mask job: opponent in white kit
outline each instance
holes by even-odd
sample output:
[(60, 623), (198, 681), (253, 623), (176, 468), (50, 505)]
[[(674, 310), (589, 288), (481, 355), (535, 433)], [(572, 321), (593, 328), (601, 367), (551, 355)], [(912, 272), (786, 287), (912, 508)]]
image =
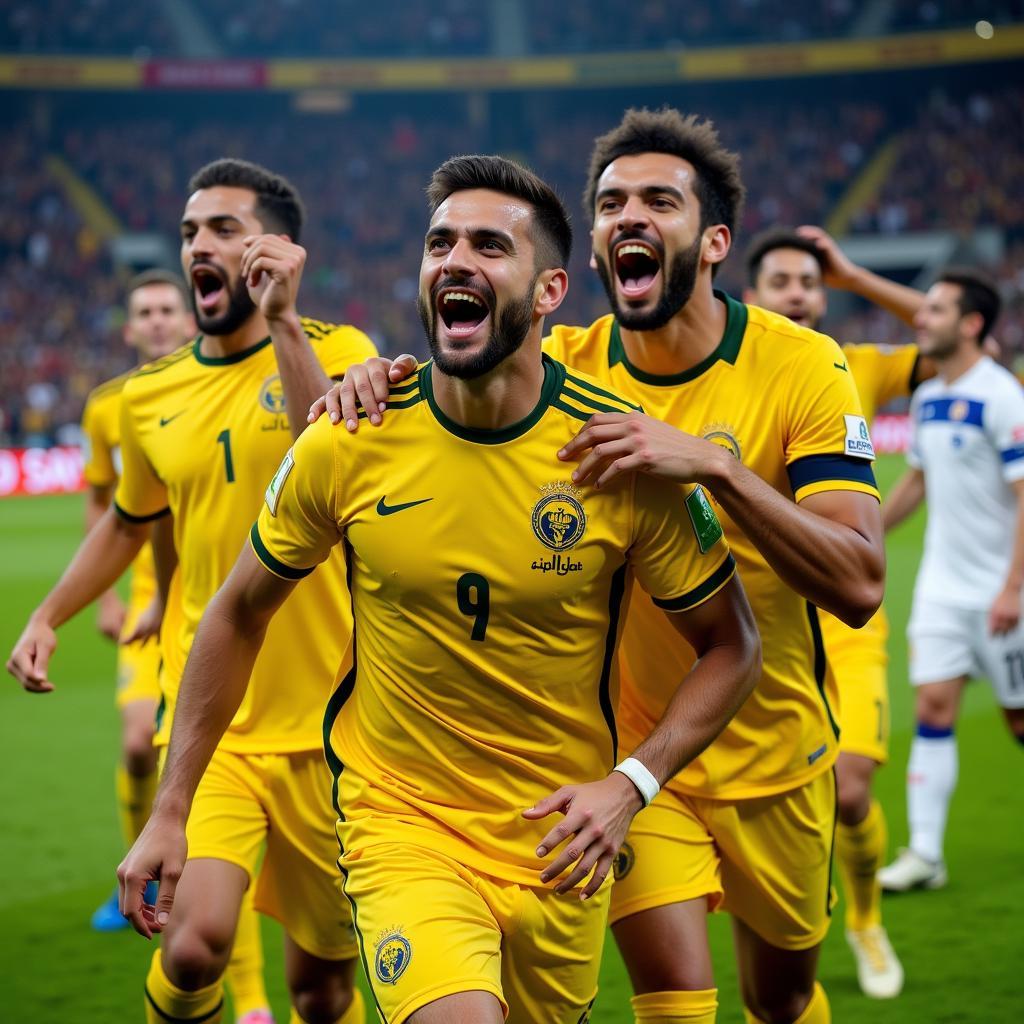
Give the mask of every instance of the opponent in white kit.
[(942, 887), (948, 879), (943, 859), (943, 835), (958, 768), (954, 727), (964, 686), (970, 677), (988, 677), (1014, 736), (1024, 744), (1024, 629), (1021, 625), (1021, 590), (1024, 578), (1024, 393), (1016, 378), (982, 352), (981, 345), (998, 316), (1000, 301), (994, 286), (977, 272), (956, 270), (941, 274), (915, 319), (920, 351), (935, 360), (939, 376), (920, 385), (911, 402), (912, 437), (908, 472), (897, 484), (882, 512), (887, 529), (904, 520), (926, 496), (929, 508), (924, 555), (917, 579), (908, 631), (911, 681), (916, 688), (916, 730), (908, 763), (907, 790), (910, 843), (878, 876), (884, 890)]

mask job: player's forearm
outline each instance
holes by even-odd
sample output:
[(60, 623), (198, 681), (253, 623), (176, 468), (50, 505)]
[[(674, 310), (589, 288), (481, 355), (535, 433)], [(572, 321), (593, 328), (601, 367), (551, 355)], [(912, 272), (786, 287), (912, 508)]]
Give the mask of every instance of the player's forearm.
[(33, 618), (53, 628), (57, 628), (95, 600), (112, 586), (129, 566), (149, 535), (150, 524), (136, 524), (127, 522), (110, 507), (101, 517), (82, 542), (71, 562), (60, 579), (33, 614)]
[(894, 486), (884, 501), (882, 508), (883, 529), (887, 532), (901, 523), (916, 511), (925, 497), (925, 485), (923, 472), (911, 468)]
[(287, 414), (293, 438), (297, 438), (306, 427), (309, 407), (330, 388), (333, 383), (324, 370), (316, 356), (301, 325), (299, 317), (295, 314), (269, 322), (271, 336), (283, 389)]
[[(85, 535), (88, 535), (102, 518), (110, 506), (112, 497), (111, 488), (91, 486), (86, 494), (85, 515)], [(109, 589), (100, 595), (101, 599), (116, 599), (116, 591)]]
[(1005, 590), (1011, 590), (1019, 593), (1024, 586), (1024, 503), (1018, 494), (1018, 505), (1015, 523), (1014, 538), (1010, 565), (1004, 586)]
[(801, 596), (856, 628), (863, 625), (880, 605), (884, 590), (885, 560), (883, 545), (852, 527), (829, 519), (802, 507), (779, 492), (736, 460), (723, 461), (725, 472), (708, 483), (716, 498), (780, 578)]
[(679, 686), (660, 720), (649, 735), (632, 753), (655, 777), (661, 785), (665, 784), (704, 750), (722, 731), (752, 691), (760, 674), (760, 647), (753, 623), (743, 642), (735, 645), (716, 646), (705, 652)]
[(168, 595), (174, 572), (178, 564), (178, 557), (174, 542), (172, 517), (168, 514), (154, 523), (151, 536), (157, 585), (157, 591), (162, 604), (166, 607)]
[(186, 821), (197, 786), (217, 746), (242, 701), (265, 634), (265, 625), (249, 622), (222, 590), (209, 604), (198, 628), (187, 662), (177, 698), (167, 760), (154, 805), (153, 814)]
[(915, 289), (899, 284), (862, 267), (858, 267), (855, 275), (848, 283), (848, 290), (879, 306), (909, 325), (913, 324), (914, 318), (923, 303), (924, 295)]

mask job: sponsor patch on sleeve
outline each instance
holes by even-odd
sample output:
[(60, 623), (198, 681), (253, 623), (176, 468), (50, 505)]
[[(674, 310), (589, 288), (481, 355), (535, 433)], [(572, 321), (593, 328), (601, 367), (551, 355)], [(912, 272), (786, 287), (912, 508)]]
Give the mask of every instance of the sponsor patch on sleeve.
[(686, 499), (686, 507), (702, 554), (710, 550), (722, 537), (723, 531), (716, 514), (706, 496), (702, 487), (698, 485)]
[(863, 416), (844, 414), (846, 433), (844, 451), (845, 455), (871, 460), (875, 459), (875, 452), (870, 437), (866, 421)]
[(291, 448), (287, 453), (267, 488), (265, 494), (266, 505), (271, 513), (275, 518), (283, 486), (295, 463)]

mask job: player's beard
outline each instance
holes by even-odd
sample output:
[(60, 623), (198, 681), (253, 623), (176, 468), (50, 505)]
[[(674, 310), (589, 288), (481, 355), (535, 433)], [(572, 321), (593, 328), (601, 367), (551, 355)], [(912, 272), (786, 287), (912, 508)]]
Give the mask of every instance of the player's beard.
[(951, 357), (957, 350), (959, 346), (959, 334), (955, 328), (950, 330), (927, 333), (924, 340), (918, 337), (918, 346), (922, 356), (941, 360)]
[(252, 300), (243, 277), (239, 278), (228, 292), (229, 303), (227, 310), (218, 316), (210, 317), (204, 315), (197, 304), (193, 293), (193, 308), (198, 329), (202, 333), (214, 336), (228, 335), (240, 329), (255, 312), (256, 306)]
[(431, 304), (426, 303), (422, 296), (418, 297), (417, 305), (426, 336), (431, 356), (439, 370), (447, 376), (468, 380), (476, 379), (490, 372), (521, 348), (533, 322), (534, 290), (538, 275), (535, 275), (523, 295), (507, 302), (500, 311), (493, 307), (491, 331), (484, 347), (474, 355), (466, 356), (443, 351), (437, 339), (437, 321), (439, 317), (436, 298), (440, 291), (458, 284), (449, 280), (440, 281), (431, 291)]
[[(607, 260), (595, 253), (597, 271), (607, 295), (616, 319), (625, 328), (638, 331), (655, 330), (665, 326), (688, 302), (694, 290), (699, 263), (702, 237), (699, 232), (692, 245), (672, 258), (668, 266), (662, 265), (664, 280), (661, 294), (654, 308), (649, 311), (636, 311), (620, 304), (612, 271)], [(636, 237), (650, 244), (650, 240), (638, 233)], [(629, 236), (620, 236), (616, 242), (627, 240)]]

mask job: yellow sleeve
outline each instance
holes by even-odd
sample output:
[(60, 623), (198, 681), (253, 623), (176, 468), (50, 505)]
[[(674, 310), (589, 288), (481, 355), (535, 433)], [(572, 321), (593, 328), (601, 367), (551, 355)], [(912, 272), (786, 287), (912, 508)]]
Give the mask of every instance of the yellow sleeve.
[(351, 326), (342, 326), (334, 329), (319, 342), (317, 350), (319, 359), (327, 375), (339, 380), (348, 368), (378, 354), (376, 347), (369, 337), (361, 331)]
[(817, 341), (801, 352), (802, 358), (794, 358), (786, 389), (782, 428), (786, 465), (792, 491), (797, 503), (813, 494), (826, 491), (849, 490), (878, 496), (871, 464), (875, 455), (855, 382), (842, 351), (833, 340), (819, 335)]
[(106, 418), (114, 413), (109, 401), (104, 401), (102, 396), (90, 396), (83, 413), (81, 425), (86, 447), (85, 455), (84, 476), (87, 483), (95, 487), (111, 487), (117, 483), (118, 475), (114, 462), (113, 452), (110, 442), (109, 424)]
[(144, 522), (158, 518), (169, 511), (169, 501), (166, 487), (154, 471), (140, 443), (128, 392), (123, 392), (120, 411), (120, 441), (122, 466), (114, 501), (116, 509), (121, 516), (133, 522)]
[(298, 580), (310, 574), (316, 566), (327, 558), (332, 548), (341, 538), (336, 512), (337, 496), (335, 442), (329, 420), (325, 417), (306, 429), (286, 455), (267, 489), (259, 517), (250, 531), (250, 540), (256, 556), (269, 571), (286, 580)]
[(726, 584), (735, 572), (735, 565), (716, 514), (702, 487), (690, 485), (680, 486), (641, 474), (636, 477), (633, 542), (628, 556), (638, 582), (660, 607), (673, 611), (683, 611), (697, 606), (711, 597)]
[(919, 355), (917, 345), (890, 346), (884, 345), (858, 344), (843, 347), (843, 352), (847, 357), (849, 366), (861, 395), (868, 394), (873, 396), (872, 406), (877, 409), (898, 398), (905, 398), (910, 395), (916, 382), (914, 377)]

